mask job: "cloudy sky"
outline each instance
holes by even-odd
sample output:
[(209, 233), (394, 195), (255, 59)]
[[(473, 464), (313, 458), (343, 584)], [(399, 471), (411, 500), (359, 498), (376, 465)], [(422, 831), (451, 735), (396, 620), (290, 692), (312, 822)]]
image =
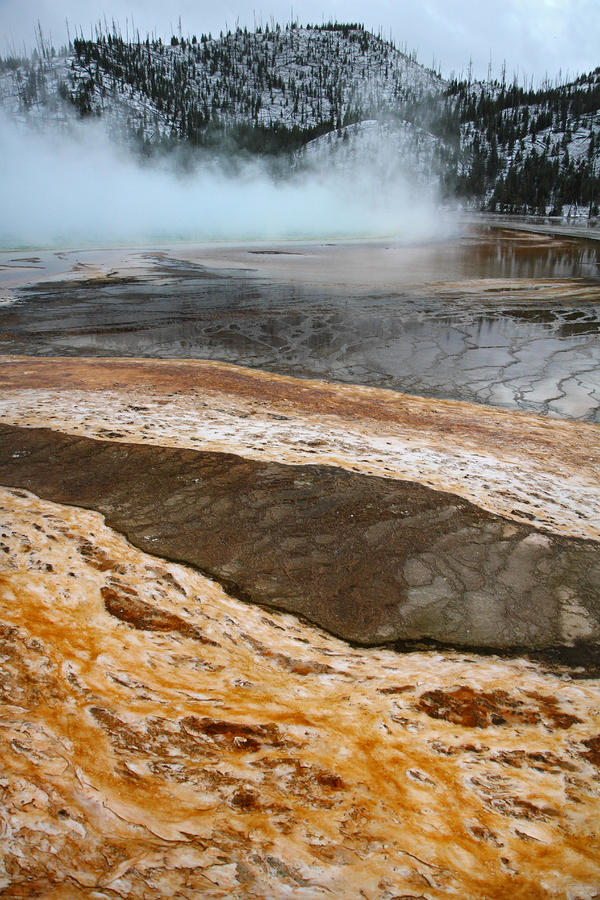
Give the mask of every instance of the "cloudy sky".
[(203, 0), (10, 0), (0, 0), (0, 51), (5, 52), (35, 45), (33, 35), (38, 20), (57, 46), (66, 40), (66, 18), (73, 32), (76, 26), (88, 34), (91, 24), (100, 20), (118, 20), (123, 34), (133, 24), (141, 33), (154, 32), (164, 38), (177, 31), (180, 16), (184, 35), (225, 29), (273, 20), (285, 23), (293, 17), (302, 24), (330, 20), (362, 22), (371, 29), (393, 37), (397, 44), (417, 51), (419, 62), (441, 68), (443, 75), (466, 73), (471, 59), (473, 75), (485, 78), (490, 64), (494, 75), (499, 75), (504, 60), (509, 79), (516, 73), (520, 81), (539, 83), (547, 75), (552, 79), (560, 73), (573, 75), (593, 69), (600, 64), (600, 0), (417, 0), (309, 0), (292, 4), (289, 0), (252, 1), (226, 0), (218, 4)]

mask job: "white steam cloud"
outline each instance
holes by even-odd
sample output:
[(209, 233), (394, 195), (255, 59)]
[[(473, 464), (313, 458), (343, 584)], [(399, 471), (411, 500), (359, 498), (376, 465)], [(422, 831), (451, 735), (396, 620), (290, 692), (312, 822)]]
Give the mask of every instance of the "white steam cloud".
[(367, 165), (356, 159), (351, 169), (294, 173), (284, 180), (270, 176), (265, 168), (251, 162), (237, 168), (234, 175), (214, 163), (196, 161), (189, 173), (180, 175), (170, 161), (143, 164), (124, 148), (111, 141), (99, 123), (74, 123), (68, 131), (20, 125), (5, 117), (0, 118), (0, 246), (6, 248), (111, 245), (170, 240), (253, 240), (394, 237), (416, 242), (438, 237), (447, 226), (433, 199), (411, 189), (408, 178), (397, 177), (386, 183)]

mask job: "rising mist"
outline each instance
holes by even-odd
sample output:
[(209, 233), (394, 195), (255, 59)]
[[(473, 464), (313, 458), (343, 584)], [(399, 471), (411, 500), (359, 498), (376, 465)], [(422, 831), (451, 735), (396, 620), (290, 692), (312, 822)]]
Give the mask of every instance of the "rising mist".
[(412, 242), (437, 238), (449, 230), (448, 218), (441, 216), (434, 196), (412, 188), (410, 173), (396, 171), (392, 179), (359, 155), (339, 171), (331, 164), (291, 169), (286, 177), (272, 175), (266, 165), (254, 160), (227, 166), (224, 160), (196, 156), (187, 159), (184, 170), (173, 156), (145, 162), (121, 144), (110, 139), (102, 123), (73, 121), (68, 129), (19, 123), (0, 117), (0, 151), (3, 161), (0, 182), (2, 217), (0, 221), (0, 245), (6, 248), (105, 245), (172, 240), (221, 241), (393, 237)]

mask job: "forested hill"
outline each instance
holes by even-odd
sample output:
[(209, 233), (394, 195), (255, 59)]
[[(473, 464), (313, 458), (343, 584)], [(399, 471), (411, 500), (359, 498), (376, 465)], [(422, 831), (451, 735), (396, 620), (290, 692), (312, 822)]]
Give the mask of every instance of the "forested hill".
[(467, 151), (459, 184), (462, 194), (484, 199), (489, 209), (505, 212), (523, 212), (561, 214), (563, 206), (588, 206), (597, 216), (600, 193), (600, 67), (568, 84), (546, 85), (537, 90), (523, 88), (517, 85), (452, 82), (446, 90), (447, 101), (460, 125), (462, 147)]
[[(47, 50), (28, 62), (7, 59), (2, 67), (12, 75), (13, 85), (4, 84), (4, 95), (18, 96), (19, 105), (26, 110), (56, 102), (57, 97), (69, 102), (81, 116), (103, 115), (121, 119), (121, 124), (149, 143), (184, 140), (203, 145), (226, 132), (244, 142), (253, 128), (258, 130), (254, 150), (272, 152), (292, 145), (298, 146), (316, 135), (390, 111), (440, 90), (440, 78), (385, 41), (364, 30), (360, 25), (334, 25), (315, 27), (278, 26), (254, 32), (239, 29), (216, 38), (203, 34), (186, 39), (174, 37), (165, 45), (160, 39), (126, 42), (118, 33), (97, 35), (95, 40), (75, 39), (68, 52), (57, 57)], [(269, 141), (268, 132), (275, 132), (280, 137)]]
[(183, 144), (223, 151), (288, 157), (295, 166), (299, 160), (339, 166), (367, 150), (372, 163), (380, 164), (376, 146), (385, 142), (385, 160), (406, 168), (477, 205), (506, 212), (561, 212), (574, 209), (595, 213), (600, 193), (600, 69), (571, 83), (547, 85), (535, 90), (504, 82), (444, 81), (439, 74), (418, 64), (415, 58), (357, 24), (331, 24), (319, 26), (275, 25), (252, 32), (240, 28), (217, 37), (210, 35), (174, 36), (164, 44), (160, 39), (125, 40), (116, 28), (108, 35), (97, 30), (93, 39), (78, 38), (58, 53), (41, 39), (31, 59), (5, 58), (0, 61), (0, 102), (11, 113), (21, 118), (51, 117), (53, 123), (66, 124), (71, 116), (104, 118), (113, 134), (133, 140), (138, 149), (148, 154)]

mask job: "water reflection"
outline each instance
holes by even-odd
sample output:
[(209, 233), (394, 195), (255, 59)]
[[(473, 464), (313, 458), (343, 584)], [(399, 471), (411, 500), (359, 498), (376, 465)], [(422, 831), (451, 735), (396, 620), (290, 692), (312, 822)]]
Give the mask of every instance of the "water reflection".
[(552, 278), (583, 278), (600, 280), (600, 248), (598, 243), (573, 240), (559, 240), (544, 236), (521, 235), (517, 232), (503, 232), (491, 227), (481, 236), (474, 236), (472, 240), (462, 242), (462, 258), (464, 277), (517, 278), (545, 279)]
[[(434, 246), (406, 248), (370, 247), (324, 249), (325, 257), (268, 257), (278, 267), (271, 272), (216, 271), (187, 263), (172, 264), (162, 257), (151, 281), (54, 283), (21, 292), (22, 303), (0, 309), (0, 349), (4, 352), (43, 354), (212, 358), (278, 372), (375, 385), (431, 396), (457, 398), (600, 422), (600, 311), (599, 246), (491, 231)], [(345, 259), (348, 278), (351, 266), (369, 266), (383, 276), (378, 283), (374, 275), (367, 287), (346, 289), (337, 278)], [(327, 264), (332, 281), (298, 279), (294, 266), (303, 266), (311, 277)]]

